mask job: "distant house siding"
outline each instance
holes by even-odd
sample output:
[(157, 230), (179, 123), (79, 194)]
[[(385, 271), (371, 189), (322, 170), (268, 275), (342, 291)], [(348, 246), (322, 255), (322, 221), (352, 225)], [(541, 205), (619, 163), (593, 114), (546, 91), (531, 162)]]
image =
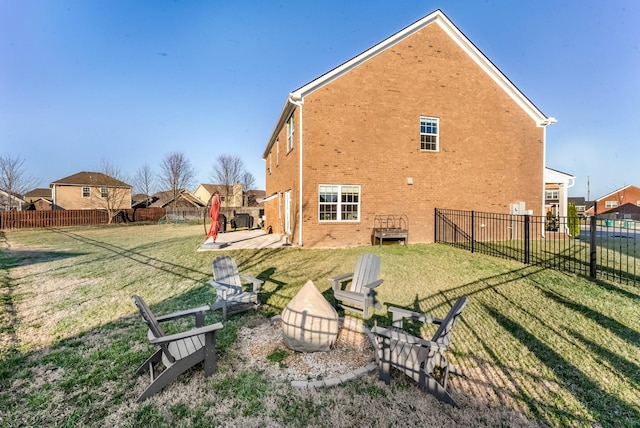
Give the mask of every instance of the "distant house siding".
[[(304, 145), (303, 198), (304, 245), (315, 246), (360, 245), (370, 243), (375, 214), (407, 214), (409, 221), (409, 242), (432, 242), (434, 208), (439, 207), (508, 213), (511, 202), (526, 201), (526, 207), (541, 215), (543, 191), (543, 130), (474, 62), (436, 25), (430, 25), (304, 98), (303, 108)], [(318, 188), (319, 184), (352, 184), (361, 186), (361, 220), (356, 223), (327, 223), (318, 221)], [(299, 135), (295, 136), (294, 151), (283, 156), (286, 126), (279, 133), (280, 154), (278, 166), (275, 161), (276, 145), (271, 150), (272, 160), (267, 159), (267, 194), (292, 188), (296, 217), (298, 205), (297, 191)], [(439, 117), (439, 152), (420, 152), (420, 116)], [(272, 224), (274, 211), (272, 206), (267, 211), (267, 224)], [(279, 223), (274, 231), (284, 230)], [(299, 237), (294, 233), (294, 244)]]
[[(104, 200), (100, 197), (100, 186), (90, 186), (90, 197), (83, 197), (83, 186), (55, 185), (55, 209), (75, 210), (76, 209), (101, 209), (105, 208)], [(122, 199), (120, 206), (117, 208), (126, 209), (131, 208), (131, 189), (119, 189), (118, 191), (126, 192)]]

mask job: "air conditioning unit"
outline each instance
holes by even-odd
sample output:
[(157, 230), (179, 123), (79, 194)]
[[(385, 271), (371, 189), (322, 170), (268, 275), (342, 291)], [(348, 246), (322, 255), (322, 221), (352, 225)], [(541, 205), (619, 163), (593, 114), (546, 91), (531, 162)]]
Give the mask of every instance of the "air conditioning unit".
[(524, 201), (520, 201), (512, 204), (510, 204), (510, 214), (515, 215), (525, 215), (526, 213), (526, 209), (525, 207), (526, 205)]

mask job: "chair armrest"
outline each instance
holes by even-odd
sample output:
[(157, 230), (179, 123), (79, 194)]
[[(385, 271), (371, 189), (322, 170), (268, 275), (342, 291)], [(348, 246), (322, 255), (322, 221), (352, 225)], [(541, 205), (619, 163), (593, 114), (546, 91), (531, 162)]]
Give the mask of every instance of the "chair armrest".
[[(223, 300), (227, 299), (227, 293), (229, 293), (229, 291), (234, 289), (234, 287), (211, 280), (211, 281), (208, 282), (209, 285), (215, 288), (219, 298)], [(233, 294), (235, 293), (230, 293)]]
[(355, 274), (352, 272), (348, 273), (347, 273), (336, 276), (329, 279), (332, 285), (332, 288), (335, 290), (339, 289), (339, 282), (349, 278), (353, 276)]
[(392, 313), (393, 326), (398, 328), (402, 328), (402, 322), (404, 318), (409, 318), (420, 321), (426, 323), (441, 324), (443, 320), (436, 318), (431, 317), (425, 314), (420, 313), (405, 309), (391, 306), (389, 306), (387, 311)]
[(400, 342), (419, 345), (428, 348), (436, 348), (445, 350), (449, 347), (444, 344), (426, 340), (420, 338), (412, 335), (404, 331), (393, 328), (386, 328), (375, 326), (370, 330), (374, 335), (392, 340), (396, 340)]
[(182, 339), (212, 332), (223, 328), (223, 324), (219, 322), (210, 325), (189, 330), (183, 332), (157, 338), (149, 339), (150, 343), (158, 345), (173, 342)]
[(363, 287), (371, 289), (373, 289), (377, 287), (383, 283), (384, 281), (384, 279), (379, 279), (369, 284), (367, 284), (363, 285)]
[(261, 286), (264, 282), (264, 281), (247, 275), (241, 274), (239, 274), (240, 278), (241, 278), (252, 283), (253, 285), (253, 289), (252, 291), (256, 292), (260, 290)]
[(177, 319), (182, 318), (211, 310), (209, 306), (200, 306), (202, 307), (193, 308), (181, 311), (179, 311), (169, 314), (155, 317), (157, 321), (160, 322), (168, 321)]

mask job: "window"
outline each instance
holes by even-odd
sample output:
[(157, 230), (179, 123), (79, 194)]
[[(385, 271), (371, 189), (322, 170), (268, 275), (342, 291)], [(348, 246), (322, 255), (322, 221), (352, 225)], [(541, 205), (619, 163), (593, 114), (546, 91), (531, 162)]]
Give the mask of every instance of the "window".
[(319, 221), (359, 221), (360, 199), (360, 186), (356, 185), (319, 185)]
[(618, 202), (616, 201), (605, 201), (605, 208), (617, 208), (618, 206)]
[(87, 198), (90, 197), (91, 193), (90, 191), (90, 187), (86, 186), (82, 187), (82, 196), (83, 198)]
[(292, 224), (291, 219), (291, 191), (286, 191), (284, 195), (285, 221), (285, 232), (288, 233), (292, 233), (291, 224)]
[(102, 198), (108, 198), (108, 188), (104, 187), (101, 187), (100, 189), (100, 193)]
[(438, 139), (439, 135), (439, 119), (432, 117), (420, 117), (420, 151), (439, 151), (439, 143)]
[(546, 199), (551, 200), (558, 200), (559, 198), (559, 194), (558, 190), (547, 190), (546, 193)]
[(276, 166), (280, 165), (279, 164), (279, 140), (277, 137), (276, 142)]
[(293, 149), (294, 139), (293, 140), (294, 134), (294, 128), (295, 126), (293, 113), (292, 115), (287, 122), (287, 151), (291, 151)]

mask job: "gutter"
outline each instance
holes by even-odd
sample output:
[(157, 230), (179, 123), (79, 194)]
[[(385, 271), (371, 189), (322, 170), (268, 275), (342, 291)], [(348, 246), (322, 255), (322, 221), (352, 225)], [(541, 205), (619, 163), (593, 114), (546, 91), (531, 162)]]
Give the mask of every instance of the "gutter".
[(292, 104), (300, 107), (299, 144), (299, 222), (299, 226), (298, 230), (299, 234), (299, 246), (303, 247), (303, 108), (304, 98), (299, 95), (295, 95), (291, 93), (288, 100)]

